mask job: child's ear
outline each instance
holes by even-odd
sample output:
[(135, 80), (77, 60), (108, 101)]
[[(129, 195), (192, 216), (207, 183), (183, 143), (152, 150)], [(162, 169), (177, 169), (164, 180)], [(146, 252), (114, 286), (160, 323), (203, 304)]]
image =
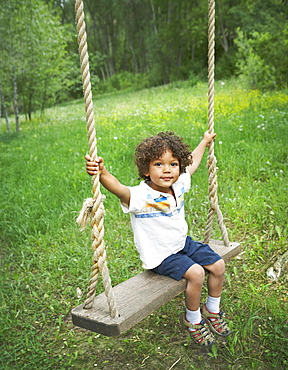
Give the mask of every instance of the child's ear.
[(147, 173), (144, 174), (145, 178), (145, 181), (150, 181), (151, 180), (150, 177), (149, 173), (145, 174)]
[(145, 175), (143, 176), (149, 177), (150, 176), (149, 171), (149, 167), (148, 166), (146, 167), (147, 171), (143, 173)]

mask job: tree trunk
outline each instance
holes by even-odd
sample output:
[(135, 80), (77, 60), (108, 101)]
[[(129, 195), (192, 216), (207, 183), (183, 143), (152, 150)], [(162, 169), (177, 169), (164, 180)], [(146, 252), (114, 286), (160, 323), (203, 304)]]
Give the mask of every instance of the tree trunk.
[(101, 65), (100, 68), (102, 76), (103, 81), (107, 80), (106, 79), (103, 67)]
[(47, 96), (47, 87), (48, 83), (46, 79), (45, 84), (45, 86), (42, 100), (41, 107), (41, 116), (43, 116), (46, 104)]
[(18, 101), (17, 83), (17, 79), (15, 73), (13, 76), (13, 104), (15, 117), (16, 131), (16, 132), (20, 132), (19, 112)]
[(191, 46), (191, 60), (194, 61), (195, 59), (195, 43), (194, 40)]
[(223, 48), (226, 54), (227, 51), (228, 53), (229, 44), (228, 46), (228, 41), (227, 37), (224, 23), (222, 17), (222, 15), (219, 2), (218, 3), (218, 17), (220, 25), (220, 32), (216, 30), (216, 34), (220, 43)]
[[(11, 132), (11, 128), (10, 126), (9, 119), (6, 108), (4, 95), (3, 92), (2, 88), (2, 84), (0, 82), (0, 94), (1, 102), (0, 106), (4, 107), (3, 108), (3, 114), (5, 118), (7, 130), (9, 132)], [(0, 119), (1, 117), (1, 112), (0, 114)]]
[(156, 20), (155, 8), (154, 5), (153, 0), (150, 0), (150, 5), (152, 13), (153, 24), (154, 30), (154, 32), (157, 36), (158, 32)]
[(29, 121), (31, 121), (32, 117), (32, 105), (33, 97), (33, 93), (30, 93), (29, 95), (28, 104), (28, 108), (27, 112)]
[(171, 3), (171, 0), (168, 1), (167, 17), (167, 24), (170, 24), (171, 23), (171, 19), (173, 10), (173, 7)]
[(177, 61), (177, 65), (178, 69), (180, 69), (182, 62), (182, 46), (181, 46), (179, 51), (178, 54)]
[(134, 72), (138, 73), (139, 71), (137, 60), (137, 58), (136, 53), (132, 44), (131, 42), (129, 45), (131, 53), (132, 53), (133, 64)]

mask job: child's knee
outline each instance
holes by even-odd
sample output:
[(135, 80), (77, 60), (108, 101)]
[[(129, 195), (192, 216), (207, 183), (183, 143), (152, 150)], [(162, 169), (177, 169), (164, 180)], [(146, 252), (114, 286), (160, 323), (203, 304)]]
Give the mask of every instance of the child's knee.
[(214, 269), (213, 269), (215, 274), (218, 275), (224, 275), (225, 269), (225, 263), (223, 259), (222, 259), (218, 260), (218, 261), (214, 263)]
[(203, 284), (205, 277), (205, 272), (204, 268), (201, 265), (195, 264), (188, 269), (184, 275), (184, 279), (185, 278), (189, 280), (192, 280), (196, 282), (196, 281), (202, 284)]

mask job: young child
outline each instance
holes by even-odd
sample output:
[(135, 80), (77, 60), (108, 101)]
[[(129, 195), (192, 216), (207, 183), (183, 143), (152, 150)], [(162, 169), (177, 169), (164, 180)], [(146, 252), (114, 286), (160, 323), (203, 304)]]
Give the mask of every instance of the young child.
[[(190, 190), (190, 177), (197, 169), (202, 159), (205, 149), (216, 136), (217, 134), (205, 132), (202, 140), (192, 153), (180, 137), (171, 132), (161, 132), (155, 136), (147, 138), (138, 145), (135, 152), (135, 162), (138, 168), (140, 178), (145, 179), (139, 185), (131, 187), (124, 186), (105, 168), (103, 159), (99, 157), (94, 161), (86, 154), (86, 172), (92, 176), (99, 172), (101, 184), (109, 191), (117, 196), (120, 200), (123, 211), (130, 214), (134, 237), (134, 241), (144, 267), (160, 274), (179, 280), (184, 277), (187, 281), (185, 296), (186, 311), (181, 320), (188, 329), (193, 341), (202, 346), (210, 346), (216, 341), (212, 333), (222, 336), (230, 335), (230, 330), (223, 318), (223, 314), (219, 309), (225, 266), (224, 260), (207, 245), (193, 240), (187, 235), (188, 229), (184, 214), (184, 194)], [(205, 277), (205, 269), (210, 273), (207, 280), (208, 290), (208, 298), (204, 306), (200, 308), (201, 292)]]

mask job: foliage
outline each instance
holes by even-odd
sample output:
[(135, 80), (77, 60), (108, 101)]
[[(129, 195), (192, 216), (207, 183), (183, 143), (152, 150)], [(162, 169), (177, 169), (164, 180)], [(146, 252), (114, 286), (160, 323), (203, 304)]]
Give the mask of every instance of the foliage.
[[(287, 82), (287, 78), (288, 48), (287, 38), (288, 34), (288, 28), (285, 29), (278, 35), (273, 35), (269, 32), (266, 33), (252, 32), (249, 38), (240, 30), (238, 30), (238, 35), (235, 41), (238, 47), (237, 67), (239, 68), (240, 74), (247, 78), (248, 83), (250, 88), (269, 89), (278, 87), (283, 88)], [(279, 59), (278, 50), (286, 51)]]
[[(0, 210), (1, 259), (0, 280), (1, 287), (0, 321), (1, 369), (8, 369), (120, 369), (169, 369), (175, 362), (181, 369), (233, 369), (284, 370), (287, 366), (287, 286), (284, 279), (274, 282), (267, 279), (266, 270), (287, 248), (287, 154), (285, 150), (287, 134), (287, 96), (284, 92), (264, 93), (244, 89), (238, 81), (216, 83), (215, 113), (217, 138), (215, 150), (218, 161), (219, 202), (231, 240), (242, 241), (242, 253), (227, 265), (226, 276), (222, 304), (233, 333), (225, 342), (220, 342), (205, 353), (192, 346), (188, 336), (178, 322), (178, 318), (183, 309), (183, 296), (174, 299), (119, 338), (108, 338), (73, 327), (69, 312), (85, 298), (76, 296), (81, 292), (85, 293), (89, 278), (92, 252), (89, 230), (80, 234), (74, 221), (83, 201), (91, 193), (91, 183), (84, 169), (84, 155), (87, 150), (87, 137), (82, 100), (48, 109), (44, 117), (37, 117), (24, 124), (20, 135), (4, 133), (5, 129), (1, 125), (0, 148), (1, 205)], [(195, 147), (207, 126), (206, 87), (200, 83), (192, 87), (185, 83), (178, 82), (158, 88), (147, 89), (134, 93), (115, 92), (95, 98), (95, 120), (97, 124), (98, 152), (105, 158), (107, 167), (124, 183), (130, 185), (138, 183), (136, 170), (131, 166), (133, 150), (137, 142), (146, 136), (162, 130), (173, 130), (184, 137), (191, 148)], [(134, 246), (128, 217), (121, 212), (117, 198), (103, 190), (106, 197), (105, 235), (110, 273), (114, 285), (142, 270)], [(208, 209), (207, 170), (203, 162), (194, 176), (191, 192), (185, 203), (190, 232), (196, 239), (202, 238)], [(212, 238), (219, 238), (219, 229), (215, 222)], [(102, 290), (100, 278), (98, 291)]]
[(287, 20), (288, 12), (287, 3), (281, 0), (265, 1), (257, 1), (249, 3), (247, 7), (248, 12), (246, 14), (240, 11), (240, 15), (243, 16), (242, 22), (247, 23), (237, 27), (235, 43), (237, 47), (237, 57), (236, 64), (240, 73), (247, 79), (248, 83), (251, 88), (266, 89), (287, 87), (287, 83), (288, 77), (287, 73), (288, 53), (288, 46), (287, 39), (288, 33)]
[[(193, 75), (194, 81), (205, 81), (207, 77), (207, 26), (208, 2), (196, 0), (167, 1), (159, 0), (127, 0), (123, 1), (109, 0), (84, 0), (84, 6), (92, 85), (94, 93), (114, 92), (123, 89), (135, 90), (180, 81), (189, 81)], [(32, 113), (38, 110), (42, 111), (53, 104), (82, 97), (82, 89), (75, 21), (74, 1), (52, 0), (2, 0), (0, 14), (0, 36), (3, 41), (0, 46), (0, 82), (7, 112), (11, 115), (15, 114), (16, 128), (19, 132), (18, 111), (25, 114), (25, 118), (31, 118)], [(253, 88), (285, 88), (287, 84), (287, 6), (284, 0), (217, 0), (215, 9), (216, 31), (216, 67), (215, 74), (217, 79), (223, 79), (241, 73)]]
[[(89, 49), (89, 53), (92, 59), (92, 73), (98, 77), (100, 82), (95, 91), (112, 91), (121, 87), (122, 74), (127, 72), (131, 75), (137, 76), (142, 75), (145, 81), (145, 85), (156, 86), (180, 80), (187, 80), (191, 73), (203, 80), (207, 75), (207, 15), (208, 11), (207, 2), (199, 1), (178, 1), (146, 0), (142, 1), (134, 0), (119, 2), (113, 0), (101, 1), (86, 0), (84, 5)], [(262, 67), (268, 71), (267, 77), (272, 79), (268, 82), (271, 86), (275, 80), (278, 86), (286, 86), (287, 78), (285, 64), (285, 28), (287, 13), (286, 7), (281, 0), (250, 1), (244, 0), (237, 1), (219, 0), (216, 4), (216, 78), (224, 78), (235, 75), (237, 66), (246, 61), (246, 56), (240, 52), (236, 54), (239, 43), (235, 43), (237, 36), (236, 28), (240, 28), (245, 34), (249, 35), (255, 32), (259, 34), (265, 33), (271, 36), (266, 40), (265, 59), (262, 54), (256, 57), (259, 71)], [(74, 20), (73, 10), (70, 2), (61, 3), (61, 10), (66, 23), (72, 24)], [(277, 60), (283, 67), (275, 69), (270, 67), (278, 64)], [(60, 8), (59, 2), (55, 1), (53, 6)], [(138, 81), (136, 77), (135, 88), (139, 89)], [(71, 94), (75, 97), (75, 93), (71, 90)], [(69, 51), (74, 53), (75, 49)]]
[(64, 27), (60, 25), (58, 16), (52, 14), (49, 8), (40, 0), (20, 0), (22, 1), (9, 0), (1, 7), (0, 18), (0, 30), (1, 38), (5, 39), (6, 43), (1, 43), (0, 76), (3, 86), (3, 90), (7, 101), (11, 101), (13, 94), (13, 80), (17, 86), (19, 101), (16, 103), (22, 108), (22, 112), (31, 119), (32, 112), (39, 110), (43, 111), (46, 106), (54, 103), (57, 95), (64, 83), (67, 65), (65, 58), (65, 48), (67, 41), (68, 35)]

